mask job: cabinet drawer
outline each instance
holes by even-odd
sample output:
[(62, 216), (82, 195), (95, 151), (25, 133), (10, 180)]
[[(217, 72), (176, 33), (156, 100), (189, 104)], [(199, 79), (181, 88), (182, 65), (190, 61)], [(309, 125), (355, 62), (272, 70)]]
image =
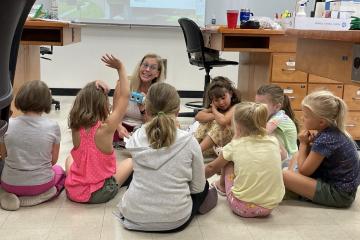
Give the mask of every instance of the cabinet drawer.
[(295, 70), (295, 65), (296, 63), (295, 58), (295, 54), (273, 54), (272, 61), (273, 59), (272, 66), (272, 72), (271, 81), (274, 82), (294, 82), (303, 83), (307, 82), (307, 73), (301, 71)]
[(346, 124), (346, 128), (347, 130), (352, 136), (354, 140), (360, 140), (360, 112), (348, 112), (347, 120)]
[(344, 96), (343, 98), (346, 103), (347, 103), (349, 110), (360, 110), (360, 86), (352, 85), (345, 85), (344, 88)]
[(307, 90), (307, 86), (306, 84), (288, 83), (274, 83), (276, 84), (280, 86), (280, 87), (284, 89), (284, 93), (289, 97), (291, 104), (293, 110), (301, 110), (301, 103), (302, 99), (306, 96)]
[(344, 97), (343, 96), (343, 88), (344, 88), (342, 84), (308, 84), (308, 94), (315, 91), (320, 90), (326, 90), (332, 92), (332, 93), (340, 98)]
[(341, 84), (341, 82), (337, 81), (331, 79), (318, 76), (313, 74), (309, 74), (308, 81), (310, 83), (328, 83), (337, 84)]

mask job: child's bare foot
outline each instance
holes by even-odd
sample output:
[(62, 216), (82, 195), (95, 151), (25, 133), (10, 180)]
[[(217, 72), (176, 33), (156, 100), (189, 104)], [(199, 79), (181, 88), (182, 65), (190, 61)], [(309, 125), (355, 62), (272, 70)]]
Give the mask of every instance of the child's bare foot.
[(214, 182), (210, 185), (213, 187), (217, 190), (218, 194), (222, 196), (226, 196), (225, 186), (221, 186), (220, 181), (221, 180), (218, 180)]

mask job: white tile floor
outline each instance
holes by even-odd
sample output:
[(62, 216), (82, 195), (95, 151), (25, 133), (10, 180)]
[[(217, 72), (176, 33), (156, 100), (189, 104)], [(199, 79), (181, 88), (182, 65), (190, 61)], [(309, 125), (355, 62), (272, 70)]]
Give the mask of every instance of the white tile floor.
[[(228, 207), (224, 197), (219, 197), (219, 202), (215, 209), (205, 215), (196, 216), (188, 228), (181, 232), (173, 234), (155, 234), (131, 232), (123, 229), (112, 214), (125, 189), (121, 189), (120, 193), (111, 201), (105, 204), (91, 205), (73, 203), (68, 200), (64, 191), (56, 200), (33, 207), (21, 208), (17, 211), (11, 212), (0, 210), (0, 240), (12, 239), (44, 239), (53, 240), (57, 239), (76, 240), (87, 239), (85, 240), (140, 239), (228, 239), (232, 240), (239, 239), (244, 240), (273, 239), (316, 240), (327, 239), (342, 240), (351, 239), (355, 240), (360, 239), (360, 197), (358, 197), (350, 209), (334, 209), (322, 207), (307, 202), (284, 201), (278, 208), (274, 210), (270, 217), (262, 219), (245, 219), (234, 215)], [(59, 164), (64, 166), (64, 161), (72, 146), (70, 133), (67, 127), (67, 116), (74, 97), (57, 97), (61, 102), (61, 111), (51, 111), (49, 117), (57, 120), (61, 126), (62, 138)], [(117, 151), (119, 158), (122, 155)]]

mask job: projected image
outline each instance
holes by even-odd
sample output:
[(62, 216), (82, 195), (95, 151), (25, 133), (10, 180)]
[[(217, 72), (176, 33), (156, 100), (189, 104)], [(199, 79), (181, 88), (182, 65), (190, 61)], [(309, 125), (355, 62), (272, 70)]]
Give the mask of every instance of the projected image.
[(59, 0), (59, 18), (66, 20), (72, 20), (78, 22), (87, 22), (110, 23), (128, 24), (153, 25), (178, 26), (177, 20), (181, 17), (187, 17), (192, 19), (200, 25), (204, 25), (205, 11), (205, 0)]

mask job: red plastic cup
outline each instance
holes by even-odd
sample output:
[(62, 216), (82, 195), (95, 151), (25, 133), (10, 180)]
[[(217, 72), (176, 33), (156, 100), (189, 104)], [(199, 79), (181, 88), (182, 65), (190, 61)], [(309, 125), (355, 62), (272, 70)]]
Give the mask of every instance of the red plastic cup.
[(228, 28), (233, 29), (235, 29), (237, 25), (238, 15), (239, 17), (239, 11), (237, 10), (227, 10), (227, 22)]

